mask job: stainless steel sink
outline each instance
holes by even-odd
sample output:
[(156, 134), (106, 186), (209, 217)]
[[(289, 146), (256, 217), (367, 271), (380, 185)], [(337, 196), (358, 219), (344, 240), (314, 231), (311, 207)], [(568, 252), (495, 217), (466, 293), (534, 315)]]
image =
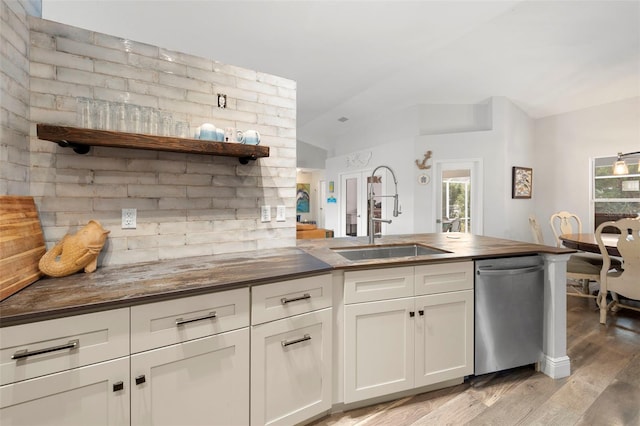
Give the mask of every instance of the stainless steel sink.
[(399, 245), (377, 246), (350, 248), (334, 248), (333, 251), (350, 260), (385, 259), (389, 258), (404, 257), (427, 255), (450, 253), (450, 252), (426, 246), (415, 244), (409, 245)]

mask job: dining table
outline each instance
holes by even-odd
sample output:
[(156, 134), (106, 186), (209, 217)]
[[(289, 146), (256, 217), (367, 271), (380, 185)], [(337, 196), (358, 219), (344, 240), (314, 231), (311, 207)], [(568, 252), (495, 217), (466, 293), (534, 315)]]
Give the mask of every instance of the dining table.
[[(587, 252), (596, 253), (601, 254), (600, 250), (594, 234), (592, 233), (578, 233), (574, 234), (563, 234), (559, 237), (565, 247)], [(617, 246), (618, 239), (620, 238), (620, 234), (610, 234), (604, 233), (601, 234), (602, 240), (606, 248), (609, 255), (619, 257), (621, 256)]]

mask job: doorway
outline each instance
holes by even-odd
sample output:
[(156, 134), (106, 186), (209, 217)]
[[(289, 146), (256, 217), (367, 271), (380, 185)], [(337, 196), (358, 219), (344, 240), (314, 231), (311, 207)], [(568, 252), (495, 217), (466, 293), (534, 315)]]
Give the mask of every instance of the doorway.
[(341, 195), (340, 232), (341, 236), (356, 236), (365, 235), (366, 221), (365, 213), (366, 211), (366, 192), (365, 183), (366, 181), (362, 172), (341, 175)]
[[(381, 170), (372, 179), (370, 170), (345, 174), (341, 175), (340, 226), (341, 236), (364, 236), (368, 235), (368, 213), (369, 205), (368, 201), (369, 185), (373, 185), (374, 199), (374, 206), (373, 217), (381, 218), (386, 205), (386, 198), (381, 197), (387, 193), (382, 181), (388, 180), (386, 170)], [(385, 231), (386, 223), (375, 222), (375, 231), (377, 235), (381, 235)]]
[(481, 160), (457, 160), (435, 162), (434, 203), (435, 210), (434, 215), (436, 219), (435, 232), (460, 232), (481, 235), (483, 231), (482, 214), (482, 167)]

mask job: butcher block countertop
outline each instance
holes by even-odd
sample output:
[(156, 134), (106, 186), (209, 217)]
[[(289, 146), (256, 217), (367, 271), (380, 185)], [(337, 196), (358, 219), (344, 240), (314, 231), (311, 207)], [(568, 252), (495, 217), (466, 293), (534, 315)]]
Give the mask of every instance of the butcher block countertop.
[(42, 279), (8, 298), (0, 303), (0, 326), (4, 327), (41, 320), (123, 307), (236, 288), (316, 275), (338, 269), (364, 269), (436, 262), (447, 262), (540, 253), (562, 254), (576, 251), (495, 238), (453, 233), (388, 236), (376, 239), (376, 245), (417, 243), (452, 252), (442, 254), (386, 259), (351, 261), (332, 251), (331, 248), (367, 246), (367, 237), (306, 240), (298, 240), (297, 248), (286, 248), (253, 252), (176, 259), (147, 263), (101, 267), (92, 274), (78, 273), (62, 278), (50, 278)]

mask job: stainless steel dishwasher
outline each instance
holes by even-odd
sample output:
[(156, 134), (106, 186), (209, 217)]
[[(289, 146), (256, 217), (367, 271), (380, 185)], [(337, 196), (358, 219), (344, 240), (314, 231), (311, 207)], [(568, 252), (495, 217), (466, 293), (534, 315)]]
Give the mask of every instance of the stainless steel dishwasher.
[(544, 285), (544, 264), (541, 256), (531, 256), (475, 261), (475, 375), (479, 375), (534, 363), (540, 361), (542, 356)]

